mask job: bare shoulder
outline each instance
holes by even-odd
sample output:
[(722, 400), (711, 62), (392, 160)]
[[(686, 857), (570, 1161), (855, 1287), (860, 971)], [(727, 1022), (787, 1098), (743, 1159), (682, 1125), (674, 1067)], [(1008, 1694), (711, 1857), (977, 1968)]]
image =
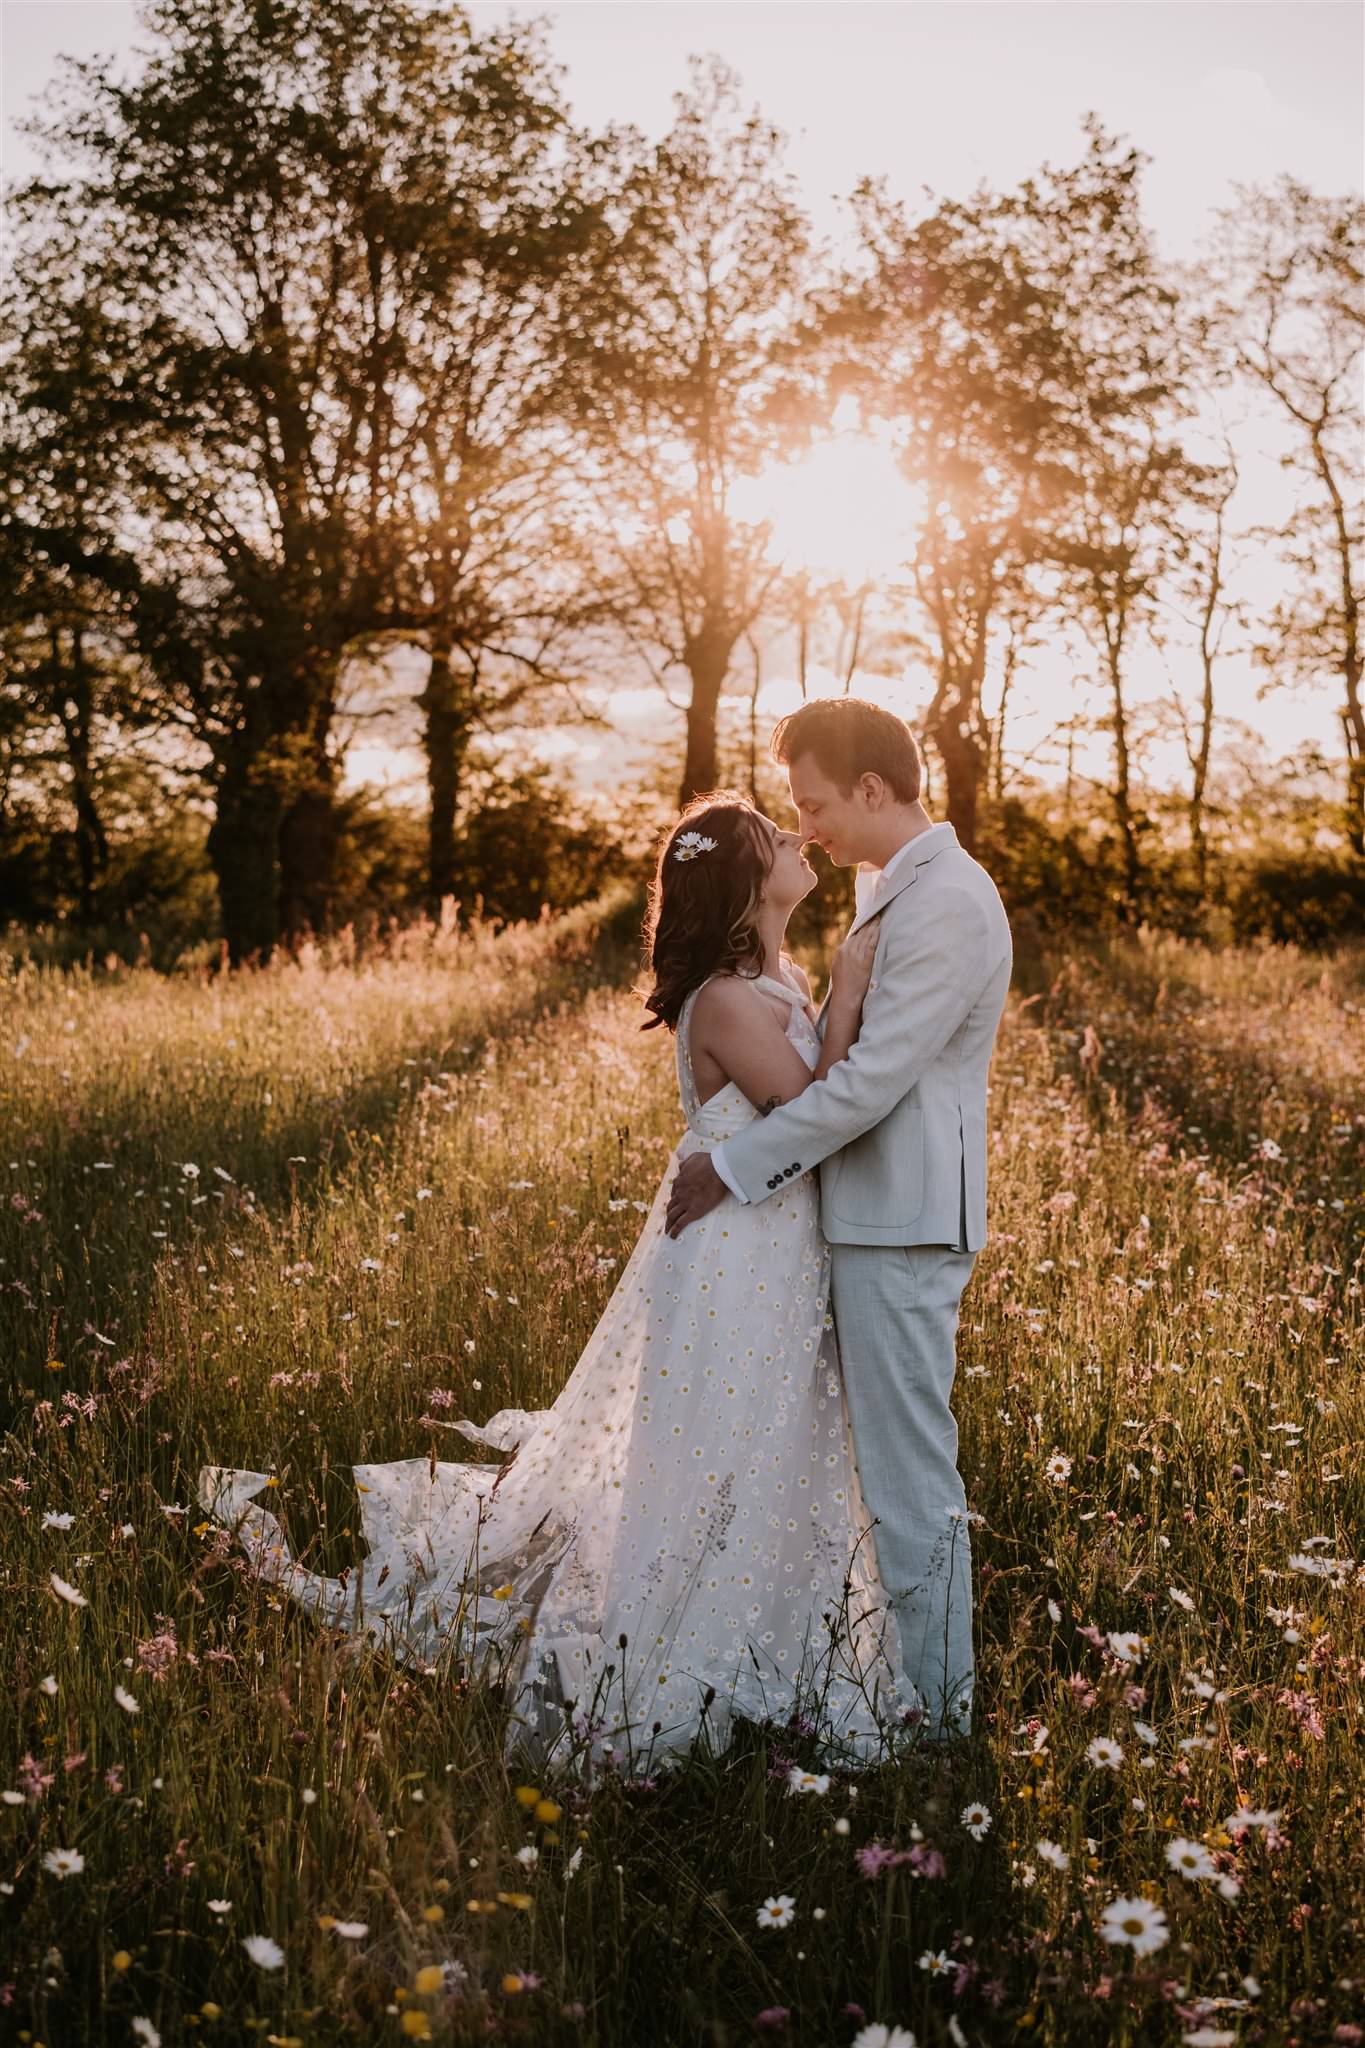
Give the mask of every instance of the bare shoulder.
[(752, 1015), (754, 1005), (762, 1001), (761, 993), (747, 984), (743, 977), (732, 974), (715, 974), (698, 993), (694, 1007), (694, 1018), (705, 1022), (712, 1021), (723, 1022)]
[(752, 1029), (758, 1016), (764, 1012), (777, 1020), (778, 1001), (743, 976), (731, 974), (718, 974), (708, 981), (696, 998), (693, 1014), (694, 1022), (705, 1033), (740, 1028)]

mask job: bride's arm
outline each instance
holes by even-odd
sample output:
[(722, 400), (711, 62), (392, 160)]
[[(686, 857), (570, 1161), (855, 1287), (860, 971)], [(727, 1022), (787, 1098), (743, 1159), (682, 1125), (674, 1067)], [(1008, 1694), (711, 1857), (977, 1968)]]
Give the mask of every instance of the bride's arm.
[(699, 1050), (708, 1053), (729, 1081), (735, 1083), (761, 1115), (792, 1100), (846, 1057), (859, 1032), (862, 1002), (870, 979), (875, 951), (875, 930), (867, 927), (841, 946), (832, 963), (830, 999), (826, 1014), (824, 1041), (816, 1068), (810, 1070), (765, 1001), (738, 977), (720, 976), (707, 983), (696, 1000), (691, 1021), (693, 1060)]
[(737, 977), (719, 975), (706, 984), (696, 999), (690, 1022), (691, 1051), (694, 1069), (699, 1052), (709, 1055), (728, 1081), (735, 1083), (762, 1116), (797, 1097), (815, 1077), (780, 1025), (768, 1001)]

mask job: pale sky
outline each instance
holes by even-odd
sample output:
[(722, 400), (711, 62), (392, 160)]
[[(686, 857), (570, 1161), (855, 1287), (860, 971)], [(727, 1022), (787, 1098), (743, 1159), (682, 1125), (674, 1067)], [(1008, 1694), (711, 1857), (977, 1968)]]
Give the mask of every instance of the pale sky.
[[(544, 15), (574, 115), (590, 128), (628, 119), (655, 136), (668, 127), (690, 53), (717, 50), (740, 72), (746, 97), (790, 135), (789, 159), (818, 230), (840, 237), (842, 200), (862, 174), (880, 175), (913, 207), (924, 189), (962, 196), (980, 179), (1010, 185), (1045, 161), (1074, 160), (1082, 114), (1091, 109), (1153, 157), (1145, 185), (1147, 214), (1165, 254), (1187, 260), (1236, 182), (1270, 182), (1286, 170), (1323, 193), (1359, 189), (1365, 169), (1365, 10), (1354, 0), (725, 0), (564, 0), (553, 6), (474, 5), (469, 11), (482, 28), (516, 15)], [(53, 75), (59, 52), (126, 60), (137, 36), (135, 9), (121, 0), (0, 0), (5, 176), (14, 178), (36, 167), (13, 123)], [(1258, 725), (1276, 751), (1310, 734), (1339, 751), (1333, 692), (1258, 706), (1250, 665), (1230, 659), (1223, 684), (1229, 712)], [(1085, 656), (1057, 647), (1019, 687), (1018, 745), (1039, 745), (1069, 705)], [(1246, 524), (1283, 504), (1277, 427), (1263, 419), (1244, 428), (1242, 512)], [(650, 688), (620, 696), (616, 714), (624, 729), (671, 745), (681, 722)], [(412, 750), (365, 741), (350, 760), (350, 774), (403, 784), (419, 765)], [(897, 687), (866, 686), (910, 715), (926, 695), (923, 677), (908, 674)], [(584, 777), (619, 773), (621, 751), (595, 742), (574, 763)], [(778, 676), (761, 701), (765, 716), (787, 707), (791, 687)], [(1167, 670), (1148, 659), (1139, 686), (1155, 697), (1167, 686)], [(792, 531), (808, 528), (796, 505)]]

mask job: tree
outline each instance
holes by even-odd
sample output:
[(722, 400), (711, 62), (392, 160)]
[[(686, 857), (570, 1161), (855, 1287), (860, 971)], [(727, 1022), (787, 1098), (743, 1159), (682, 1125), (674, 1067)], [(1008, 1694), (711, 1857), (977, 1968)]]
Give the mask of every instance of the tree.
[[(71, 315), (59, 289), (70, 269), (63, 262), (44, 274), (52, 296), (43, 310), (43, 332), (6, 335), (7, 378), (0, 404), (0, 629), (8, 699), (19, 714), (15, 726), (28, 779), (54, 771), (72, 815), (78, 913), (87, 922), (94, 918), (96, 888), (110, 861), (101, 787), (116, 733), (125, 737), (155, 721), (148, 675), (134, 645), (126, 607), (104, 577), (90, 572), (86, 556), (113, 511), (99, 469), (78, 426), (60, 415), (72, 365), (77, 385), (100, 355), (102, 322)], [(64, 545), (49, 552), (38, 535), (60, 531)]]
[(1209, 466), (1183, 506), (1176, 540), (1173, 600), (1195, 633), (1199, 673), (1198, 708), (1191, 717), (1179, 690), (1173, 691), (1172, 701), (1191, 775), (1186, 809), (1197, 888), (1202, 899), (1208, 892), (1208, 854), (1205, 821), (1216, 713), (1216, 673), (1230, 626), (1245, 624), (1245, 607), (1229, 594), (1228, 508), (1240, 478), (1232, 445), (1225, 437), (1222, 464)]
[(1177, 435), (1190, 411), (1191, 345), (1181, 325), (1177, 293), (1159, 266), (1140, 208), (1141, 153), (1106, 136), (1092, 117), (1087, 123), (1089, 148), (1079, 167), (1025, 182), (1015, 210), (1021, 257), (1030, 272), (1066, 306), (1071, 342), (1059, 448), (1067, 483), (1058, 493), (1059, 517), (1045, 544), (1061, 609), (1088, 636), (1100, 663), (1115, 754), (1111, 800), (1122, 855), (1123, 914), (1136, 916), (1142, 876), (1141, 833), (1145, 821), (1136, 800), (1128, 678), (1133, 645), (1150, 626), (1174, 552), (1178, 509), (1203, 472), (1185, 456)]
[(1356, 196), (1321, 197), (1287, 175), (1274, 188), (1239, 188), (1236, 205), (1222, 213), (1212, 252), (1222, 332), (1240, 372), (1269, 394), (1293, 427), (1294, 444), (1284, 463), (1308, 488), (1279, 535), (1283, 559), (1296, 577), (1293, 591), (1272, 609), (1259, 651), (1260, 661), (1276, 680), (1314, 682), (1334, 673), (1343, 689), (1340, 717), (1346, 756), (1345, 836), (1356, 857), (1365, 857), (1365, 706), (1362, 702), (1362, 551), (1365, 546), (1365, 421), (1362, 417), (1362, 348), (1365, 343), (1365, 207)]
[(1071, 478), (1064, 461), (1072, 437), (1075, 395), (1088, 373), (1072, 323), (1066, 280), (1035, 261), (1039, 223), (1062, 213), (1078, 224), (1097, 212), (1097, 194), (1109, 191), (1120, 173), (1106, 158), (1107, 143), (1095, 138), (1083, 168), (1007, 195), (979, 189), (968, 202), (943, 200), (916, 222), (879, 182), (863, 181), (853, 197), (861, 244), (861, 274), (849, 274), (823, 302), (822, 343), (844, 347), (834, 382), (856, 391), (865, 414), (894, 422), (898, 465), (923, 502), (920, 537), (908, 569), (915, 599), (928, 628), (935, 688), (923, 725), (944, 769), (948, 815), (966, 846), (973, 847), (995, 739), (982, 696), (993, 639), (1002, 617), (1013, 618), (1017, 636), (1048, 602), (1038, 573)]
[[(151, 0), (143, 24), (157, 38), (142, 74), (126, 87), (94, 65), (77, 66), (67, 104), (42, 130), (51, 148), (79, 169), (61, 185), (36, 181), (16, 204), (23, 235), (16, 293), (34, 329), (55, 250), (74, 251), (71, 298), (86, 329), (103, 322), (99, 352), (69, 359), (58, 417), (81, 427), (123, 510), (94, 541), (49, 533), (51, 545), (121, 589), (141, 632), (160, 619), (160, 672), (176, 715), (207, 749), (215, 815), (209, 844), (234, 961), (327, 917), (336, 760), (330, 743), (339, 673), (356, 648), (385, 629), (450, 627), (451, 578), (435, 572), (422, 592), (403, 584), (414, 536), (449, 510), (435, 467), (441, 394), (466, 370), (448, 311), (472, 248), (526, 270), (515, 227), (503, 241), (483, 209), (501, 165), (524, 208), (537, 179), (530, 169), (519, 186), (513, 166), (549, 152), (562, 118), (532, 31), (513, 28), (477, 38), (461, 10), (427, 10), (404, 0)], [(434, 398), (421, 379), (440, 359), (448, 377)], [(176, 659), (166, 660), (166, 616), (175, 615)], [(457, 629), (468, 638), (475, 611), (466, 603)]]
[(737, 648), (762, 614), (779, 572), (768, 556), (768, 525), (735, 515), (735, 481), (757, 472), (779, 444), (779, 422), (797, 377), (786, 345), (808, 289), (809, 244), (806, 220), (782, 165), (783, 137), (756, 113), (740, 117), (737, 78), (719, 59), (693, 60), (690, 90), (677, 96), (674, 126), (654, 149), (620, 137), (615, 239), (598, 269), (595, 303), (582, 306), (578, 418), (586, 440), (581, 476), (601, 538), (597, 587), (663, 689), (675, 668), (687, 677), (686, 746), (679, 800), (716, 785), (716, 714)]

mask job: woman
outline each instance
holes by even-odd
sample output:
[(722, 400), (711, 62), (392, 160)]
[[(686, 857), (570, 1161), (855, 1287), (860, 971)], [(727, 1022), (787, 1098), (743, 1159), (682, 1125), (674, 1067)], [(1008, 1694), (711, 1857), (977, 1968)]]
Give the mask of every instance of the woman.
[(469, 1439), (515, 1455), (501, 1468), (406, 1461), (357, 1469), (370, 1556), (348, 1586), (294, 1566), (274, 1519), (250, 1503), (266, 1475), (204, 1470), (200, 1494), (211, 1511), (236, 1524), (261, 1567), (322, 1613), (382, 1636), (401, 1654), (432, 1658), (449, 1646), (463, 1661), (504, 1672), (513, 1706), (507, 1747), (651, 1764), (686, 1751), (703, 1728), (719, 1747), (734, 1716), (802, 1722), (842, 1759), (875, 1757), (910, 1706), (858, 1484), (828, 1313), (828, 1265), (813, 1175), (798, 1176), (760, 1207), (727, 1200), (678, 1244), (662, 1228), (675, 1163), (792, 1097), (845, 1056), (857, 1035), (876, 939), (866, 928), (836, 954), (822, 1043), (806, 981), (781, 950), (789, 915), (816, 884), (798, 833), (782, 831), (737, 795), (697, 800), (670, 833), (659, 857), (648, 923), (652, 1022), (674, 1030), (685, 1131), (622, 1278), (564, 1389), (548, 1412), (501, 1411), (487, 1425), (455, 1424)]

